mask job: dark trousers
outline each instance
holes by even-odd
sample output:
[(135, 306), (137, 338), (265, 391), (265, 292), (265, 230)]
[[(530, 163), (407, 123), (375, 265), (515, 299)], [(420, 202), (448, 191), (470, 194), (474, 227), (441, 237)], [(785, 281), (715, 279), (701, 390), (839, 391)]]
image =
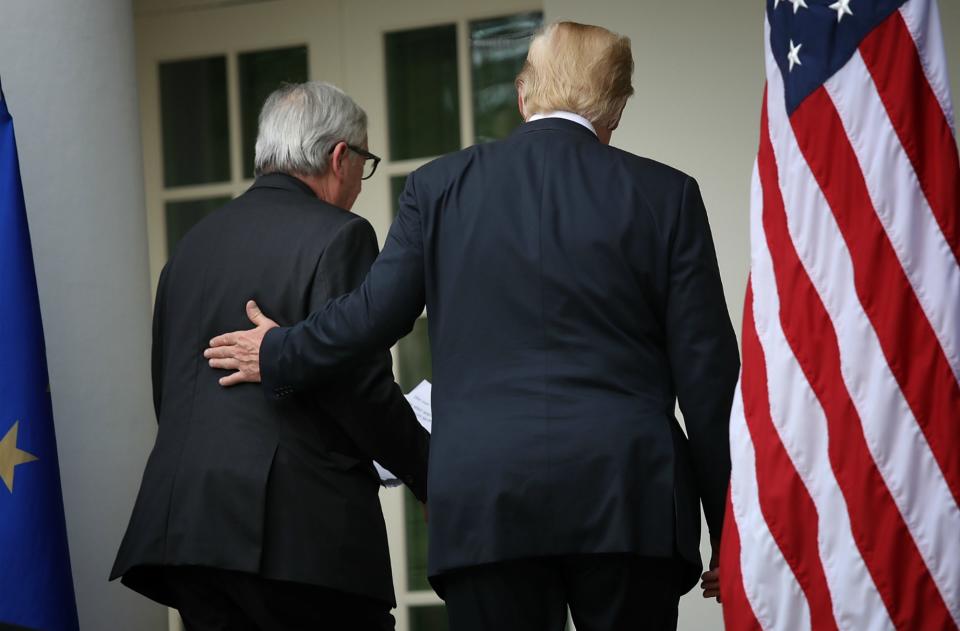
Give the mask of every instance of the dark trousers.
[(308, 584), (271, 580), (245, 573), (198, 567), (166, 567), (166, 583), (175, 606), (179, 611), (187, 631), (392, 631), (395, 626), (389, 603), (375, 599)]
[(451, 631), (561, 631), (565, 628), (568, 606), (578, 631), (675, 631), (677, 624), (680, 568), (675, 560), (610, 554), (606, 555), (583, 555), (521, 560), (458, 570), (441, 577)]

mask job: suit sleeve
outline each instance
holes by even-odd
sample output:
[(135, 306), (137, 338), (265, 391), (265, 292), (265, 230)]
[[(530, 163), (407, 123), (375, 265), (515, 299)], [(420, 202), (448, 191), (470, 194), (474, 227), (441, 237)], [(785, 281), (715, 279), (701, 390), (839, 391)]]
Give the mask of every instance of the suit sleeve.
[[(426, 483), (429, 435), (418, 422), (413, 411), (394, 380), (391, 356), (389, 350), (378, 350), (342, 371), (319, 398), (322, 404), (356, 445), (366, 454), (386, 467), (408, 486), (420, 501), (426, 501)], [(330, 298), (347, 293), (360, 285), (378, 254), (376, 237), (372, 227), (364, 220), (358, 218), (344, 225), (327, 246), (318, 264), (311, 290), (310, 307), (312, 311), (322, 308)]]
[(264, 337), (260, 351), (260, 365), (262, 384), (268, 397), (279, 398), (327, 379), (345, 364), (376, 351), (390, 348), (396, 341), (411, 331), (425, 304), (425, 288), (423, 258), (423, 241), (413, 173), (408, 177), (406, 187), (400, 198), (398, 215), (389, 232), (384, 249), (371, 268), (363, 283), (357, 290), (328, 302), (302, 322), (292, 327), (274, 328)]
[(680, 209), (669, 247), (669, 284), (666, 307), (667, 346), (671, 369), (692, 452), (694, 473), (711, 537), (720, 538), (726, 491), (730, 475), (729, 434), (729, 416), (740, 364), (736, 338), (728, 315), (714, 246), (702, 198), (696, 182), (691, 178), (686, 179)]
[(153, 397), (156, 418), (159, 424), (160, 417), (163, 389), (163, 329), (162, 325), (165, 294), (167, 267), (165, 266), (161, 272), (155, 301), (152, 327), (151, 370)]

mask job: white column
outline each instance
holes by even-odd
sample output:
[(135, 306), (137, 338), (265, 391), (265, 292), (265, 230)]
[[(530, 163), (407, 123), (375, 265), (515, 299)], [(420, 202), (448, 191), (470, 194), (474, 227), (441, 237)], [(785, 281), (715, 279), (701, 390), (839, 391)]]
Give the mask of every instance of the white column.
[(0, 75), (15, 126), (45, 332), (61, 473), (74, 581), (82, 629), (134, 629), (146, 631), (166, 629), (166, 610), (107, 578), (126, 523), (156, 429), (151, 403), (149, 379), (150, 303), (131, 0), (87, 0), (80, 2), (49, 0), (5, 0), (0, 21)]

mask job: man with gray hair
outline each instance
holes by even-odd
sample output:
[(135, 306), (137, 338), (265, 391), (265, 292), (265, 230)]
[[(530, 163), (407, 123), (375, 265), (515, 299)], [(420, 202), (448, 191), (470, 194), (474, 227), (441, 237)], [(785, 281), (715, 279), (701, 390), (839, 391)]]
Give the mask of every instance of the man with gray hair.
[(188, 629), (393, 629), (390, 609), (395, 603), (384, 522), (378, 498), (379, 480), (371, 461), (377, 459), (405, 482), (419, 499), (425, 499), (428, 437), (394, 382), (389, 351), (378, 352), (344, 368), (333, 383), (277, 402), (267, 400), (255, 385), (226, 390), (217, 383), (225, 373), (209, 367), (201, 352), (217, 332), (242, 326), (248, 315), (238, 306), (251, 296), (281, 322), (295, 323), (333, 298), (359, 286), (378, 253), (377, 239), (369, 222), (349, 212), (361, 189), (361, 181), (372, 175), (379, 159), (366, 150), (366, 114), (348, 96), (330, 84), (311, 82), (282, 87), (268, 98), (262, 110), (256, 149), (256, 180), (249, 190), (200, 222), (183, 238), (161, 274), (155, 302), (152, 369), (154, 400), (159, 429), (129, 525), (111, 575), (142, 594), (179, 610)]

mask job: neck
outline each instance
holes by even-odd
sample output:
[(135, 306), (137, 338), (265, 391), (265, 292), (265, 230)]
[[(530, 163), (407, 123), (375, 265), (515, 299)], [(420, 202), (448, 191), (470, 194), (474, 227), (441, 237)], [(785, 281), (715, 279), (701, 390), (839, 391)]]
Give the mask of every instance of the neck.
[(305, 175), (293, 174), (293, 176), (308, 186), (315, 195), (320, 199), (328, 203), (334, 203), (334, 197), (331, 185), (330, 178), (326, 176), (328, 174), (318, 175)]

